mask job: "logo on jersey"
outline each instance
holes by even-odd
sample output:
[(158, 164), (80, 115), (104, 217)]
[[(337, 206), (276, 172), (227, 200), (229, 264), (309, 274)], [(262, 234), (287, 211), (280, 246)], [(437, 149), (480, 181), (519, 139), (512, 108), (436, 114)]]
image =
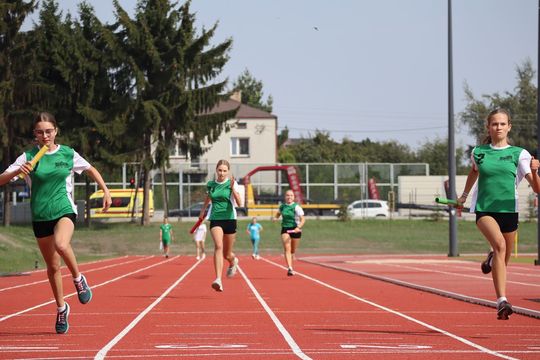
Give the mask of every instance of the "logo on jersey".
[(69, 164), (67, 162), (61, 161), (57, 161), (59, 162), (55, 162), (55, 168), (69, 168)]
[(512, 155), (507, 155), (509, 156), (503, 156), (499, 157), (499, 161), (513, 161), (513, 159)]

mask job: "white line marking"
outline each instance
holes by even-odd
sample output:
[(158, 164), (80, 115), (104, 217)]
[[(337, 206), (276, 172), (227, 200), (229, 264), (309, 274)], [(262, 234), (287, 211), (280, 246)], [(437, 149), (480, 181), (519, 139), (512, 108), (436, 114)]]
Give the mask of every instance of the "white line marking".
[[(492, 278), (490, 277), (467, 274), (458, 273), (438, 270), (432, 269), (427, 270), (423, 268), (418, 268), (418, 267), (402, 265), (392, 264), (386, 264), (384, 265), (389, 266), (413, 270), (421, 272), (440, 273), (440, 274), (458, 276), (477, 279), (486, 280), (492, 283)], [(510, 283), (520, 285), (529, 286), (540, 287), (540, 284), (527, 283), (508, 280), (507, 279), (507, 283)]]
[[(333, 290), (357, 300), (382, 310), (393, 314), (440, 333), (479, 350), (488, 354), (509, 360), (517, 360), (517, 359), (500, 353), (484, 347), (459, 336), (438, 328), (434, 326), (399, 312), (373, 302), (359, 297), (355, 295), (309, 276), (301, 273), (295, 272), (298, 275), (314, 282), (318, 284)], [(261, 259), (273, 265), (283, 269), (287, 269), (285, 267), (267, 259)]]
[(58, 350), (59, 348), (60, 347), (48, 346), (0, 346), (0, 351), (12, 351), (17, 350), (15, 351), (28, 350)]
[(348, 349), (368, 348), (377, 349), (399, 349), (414, 350), (429, 349), (433, 348), (431, 346), (423, 345), (411, 345), (407, 344), (393, 345), (382, 345), (360, 344), (340, 344), (341, 348)]
[(258, 292), (254, 286), (240, 267), (238, 267), (238, 270), (254, 294), (257, 299), (268, 314), (293, 351), (295, 355), (302, 359), (307, 360), (311, 360), (311, 358), (302, 352), (302, 351), (298, 345), (294, 340), (290, 334), (285, 328), (278, 318), (271, 309)]
[(96, 360), (104, 359), (110, 349), (115, 345), (125, 336), (158, 304), (181, 282), (182, 282), (188, 274), (192, 271), (200, 264), (202, 260), (199, 260), (190, 268), (176, 281), (157, 299), (151, 304), (142, 312), (127, 326), (114, 338), (99, 351), (94, 358)]
[(243, 348), (247, 348), (248, 346), (247, 345), (239, 344), (232, 344), (210, 345), (199, 345), (177, 344), (170, 344), (168, 345), (159, 345), (155, 346), (155, 348), (160, 349), (228, 349)]
[[(144, 260), (153, 257), (151, 256), (146, 256), (148, 257), (128, 261), (120, 263), (117, 263), (93, 269), (82, 271), (85, 273), (84, 274), (113, 267), (121, 265), (123, 265), (135, 262)], [(19, 288), (38, 284), (43, 283), (48, 283), (48, 279), (44, 279), (46, 280), (42, 280), (29, 283), (23, 284), (18, 285), (5, 288), (0, 288), (0, 292)], [(64, 275), (63, 274), (62, 278), (67, 277), (72, 275), (69, 273)]]
[[(157, 263), (140, 269), (123, 275), (115, 278), (96, 285), (90, 284), (92, 289), (100, 287), (105, 285), (119, 280), (126, 277), (157, 266), (162, 265), (176, 258), (176, 256), (167, 260), (163, 261)], [(0, 322), (4, 321), (12, 317), (17, 316), (36, 309), (53, 303), (56, 301), (52, 300), (47, 302), (46, 302), (20, 311), (0, 318)], [(68, 298), (77, 294), (78, 293), (74, 292), (64, 296), (64, 298)]]

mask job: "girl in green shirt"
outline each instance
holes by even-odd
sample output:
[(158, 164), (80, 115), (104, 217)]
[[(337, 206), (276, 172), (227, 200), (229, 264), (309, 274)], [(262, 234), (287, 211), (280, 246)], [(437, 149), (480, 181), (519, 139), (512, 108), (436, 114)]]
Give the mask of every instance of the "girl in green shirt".
[(294, 202), (295, 198), (294, 192), (291, 190), (287, 190), (285, 194), (285, 203), (282, 203), (279, 208), (273, 219), (277, 220), (281, 215), (282, 219), (281, 238), (283, 243), (284, 253), (287, 266), (287, 276), (294, 276), (293, 265), (294, 256), (302, 234), (302, 228), (305, 222), (304, 212), (300, 205)]
[[(79, 301), (84, 304), (88, 303), (92, 297), (92, 293), (84, 276), (80, 273), (76, 259), (70, 243), (74, 230), (77, 211), (72, 197), (73, 185), (72, 178), (74, 172), (81, 173), (85, 171), (100, 187), (104, 191), (103, 204), (104, 212), (110, 207), (112, 200), (108, 189), (99, 172), (93, 167), (74, 150), (64, 145), (55, 144), (55, 140), (58, 130), (54, 116), (45, 112), (40, 112), (35, 118), (33, 132), (38, 146), (24, 153), (0, 175), (0, 185), (4, 185), (11, 180), (15, 181), (21, 173), (31, 189), (31, 208), (34, 232), (39, 248), (47, 267), (47, 274), (57, 306), (56, 333), (66, 333), (69, 327), (68, 318), (70, 311), (69, 305), (64, 301), (61, 268), (61, 259), (65, 263), (72, 275)], [(30, 162), (44, 144), (48, 146), (48, 151), (33, 168)]]
[(241, 198), (238, 190), (238, 185), (232, 176), (229, 175), (230, 165), (227, 160), (221, 160), (217, 162), (216, 171), (216, 180), (212, 180), (207, 183), (207, 195), (200, 213), (199, 219), (204, 219), (207, 208), (211, 203), (211, 208), (209, 217), (210, 223), (210, 231), (215, 245), (214, 258), (214, 264), (216, 277), (215, 281), (211, 284), (212, 288), (217, 291), (223, 291), (222, 277), (223, 267), (223, 259), (225, 259), (230, 263), (227, 271), (227, 277), (233, 277), (237, 271), (238, 259), (233, 250), (233, 246), (236, 239), (237, 219), (236, 209), (233, 203), (241, 204)]
[(506, 273), (518, 227), (518, 201), (517, 187), (520, 181), (525, 178), (537, 194), (540, 190), (540, 179), (537, 173), (540, 163), (535, 159), (524, 149), (509, 144), (508, 135), (512, 127), (510, 114), (505, 109), (496, 109), (487, 116), (487, 127), (488, 135), (483, 145), (475, 147), (471, 155), (472, 167), (468, 175), (463, 193), (458, 200), (458, 204), (464, 204), (473, 186), (477, 184), (472, 194), (471, 211), (476, 213), (476, 225), (489, 243), (492, 249), (481, 267), (483, 274), (491, 272), (497, 300), (497, 318), (506, 321), (513, 312), (512, 307), (506, 297)]

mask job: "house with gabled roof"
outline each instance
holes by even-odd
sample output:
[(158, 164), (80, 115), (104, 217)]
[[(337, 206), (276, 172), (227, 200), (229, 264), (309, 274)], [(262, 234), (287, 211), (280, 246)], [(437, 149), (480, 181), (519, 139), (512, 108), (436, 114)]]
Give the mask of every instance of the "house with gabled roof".
[(277, 160), (277, 116), (267, 112), (241, 103), (241, 92), (235, 92), (229, 99), (220, 102), (208, 113), (214, 113), (230, 111), (238, 108), (235, 116), (226, 122), (231, 130), (222, 132), (217, 141), (211, 144), (202, 144), (206, 151), (199, 157), (194, 159), (188, 154), (181, 154), (178, 147), (171, 149), (170, 158), (171, 168), (190, 166), (196, 173), (195, 168), (206, 169), (208, 165), (217, 163), (220, 159), (224, 159), (235, 165), (266, 164), (275, 164)]

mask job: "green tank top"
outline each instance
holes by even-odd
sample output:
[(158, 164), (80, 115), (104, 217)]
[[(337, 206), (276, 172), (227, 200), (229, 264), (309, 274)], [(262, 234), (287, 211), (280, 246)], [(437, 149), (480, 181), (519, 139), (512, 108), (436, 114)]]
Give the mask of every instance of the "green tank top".
[(473, 151), (473, 158), (479, 173), (476, 198), (474, 200), (474, 210), (480, 212), (499, 212), (506, 213), (518, 211), (517, 200), (518, 199), (517, 188), (518, 183), (525, 174), (518, 175), (519, 164), (521, 156), (530, 156), (524, 149), (514, 146), (510, 146), (503, 148), (494, 148), (488, 144), (476, 147)]
[(207, 183), (207, 192), (212, 202), (211, 212), (209, 220), (235, 220), (237, 217), (236, 211), (231, 197), (232, 193), (230, 182), (230, 179), (225, 180), (222, 184), (212, 180)]
[[(72, 213), (77, 214), (77, 210), (72, 198), (72, 173), (74, 166), (74, 158), (75, 152), (72, 148), (62, 145), (54, 153), (46, 153), (37, 164), (34, 169), (30, 174), (31, 184), (31, 211), (33, 221), (48, 221), (57, 219), (67, 214)], [(31, 161), (39, 150), (37, 147), (25, 152), (27, 161)], [(85, 164), (89, 164), (79, 156)]]
[(168, 223), (166, 224), (162, 224), (160, 227), (162, 234), (162, 240), (169, 241), (171, 240), (171, 233), (172, 225)]
[(297, 219), (296, 207), (300, 205), (294, 202), (290, 204), (288, 204), (282, 203), (279, 208), (279, 212), (281, 213), (282, 219), (282, 227), (285, 228), (296, 228), (297, 226), (297, 221), (299, 221), (299, 219)]

